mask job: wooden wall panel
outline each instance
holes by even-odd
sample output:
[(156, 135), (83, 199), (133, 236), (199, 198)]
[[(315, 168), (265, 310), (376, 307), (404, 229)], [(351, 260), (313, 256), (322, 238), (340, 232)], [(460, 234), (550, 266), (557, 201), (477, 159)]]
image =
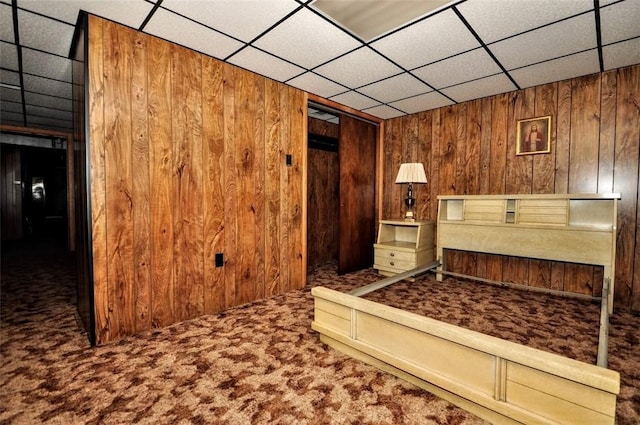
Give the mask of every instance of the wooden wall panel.
[(93, 263), (92, 267), (96, 336), (96, 343), (100, 344), (110, 340), (109, 318), (108, 319), (109, 306), (107, 264), (106, 202), (105, 165), (105, 130), (104, 111), (105, 107), (104, 92), (104, 26), (103, 21), (99, 21), (94, 24), (92, 31), (87, 33), (89, 45), (95, 47), (95, 53), (86, 58), (88, 64), (91, 95), (88, 101), (89, 105), (89, 115), (95, 119), (89, 120), (89, 172), (91, 179), (91, 186), (87, 188), (90, 194), (91, 233), (90, 238)]
[[(553, 83), (415, 114), (417, 121), (408, 116), (385, 121), (383, 193), (382, 216), (395, 218), (399, 216), (393, 205), (398, 194), (391, 184), (400, 162), (407, 156), (407, 136), (411, 141), (417, 130), (405, 126), (418, 126), (417, 156), (411, 159), (425, 163), (429, 183), (426, 191), (431, 199), (443, 194), (494, 194), (519, 193), (620, 192), (623, 200), (619, 203), (615, 302), (617, 308), (640, 310), (640, 250), (638, 194), (639, 190), (640, 124), (638, 101), (640, 97), (640, 65)], [(601, 294), (602, 271), (600, 267), (479, 254), (475, 256), (457, 253), (448, 259), (455, 271), (466, 273), (474, 271), (476, 276), (501, 281), (506, 280), (528, 285), (571, 291), (596, 296)], [(515, 156), (516, 124), (518, 120), (548, 115), (552, 117), (551, 154)], [(421, 210), (429, 220), (436, 220), (435, 201), (431, 207)], [(430, 130), (425, 130), (422, 117), (430, 116)]]
[[(301, 91), (128, 28), (90, 16), (88, 29), (89, 45), (90, 158), (95, 312), (98, 344), (104, 344), (141, 331), (187, 319), (304, 286), (305, 274), (304, 184), (306, 125), (306, 97)], [(284, 154), (289, 152), (294, 157), (293, 167), (285, 167)], [(223, 266), (216, 267), (214, 261), (216, 252), (224, 255)]]
[(134, 34), (133, 38), (132, 67), (132, 101), (131, 105), (132, 117), (132, 151), (131, 156), (133, 165), (136, 169), (136, 176), (133, 182), (133, 199), (138, 200), (133, 206), (133, 256), (135, 278), (134, 293), (136, 318), (135, 327), (135, 333), (151, 328), (151, 303), (150, 260), (150, 217), (149, 213), (150, 191), (148, 115), (146, 39), (140, 34)]
[(223, 98), (223, 69), (222, 62), (205, 57), (202, 65), (202, 92), (203, 96), (202, 113), (207, 119), (203, 120), (203, 161), (204, 165), (203, 188), (203, 208), (204, 220), (203, 224), (204, 240), (204, 314), (218, 313), (226, 308), (225, 290), (224, 268), (215, 266), (215, 253), (224, 253), (224, 198), (223, 194), (224, 172), (224, 121)]
[[(153, 70), (148, 75), (149, 141), (150, 187), (150, 240), (151, 262), (150, 266), (151, 276), (151, 327), (161, 327), (173, 323), (175, 319), (174, 288), (174, 270), (173, 266), (174, 256), (174, 238), (172, 208), (174, 201), (171, 183), (173, 172), (171, 88), (172, 83), (171, 64), (171, 46), (155, 38), (148, 38), (147, 47), (153, 54), (147, 55), (148, 69)], [(91, 122), (96, 118), (91, 115)]]

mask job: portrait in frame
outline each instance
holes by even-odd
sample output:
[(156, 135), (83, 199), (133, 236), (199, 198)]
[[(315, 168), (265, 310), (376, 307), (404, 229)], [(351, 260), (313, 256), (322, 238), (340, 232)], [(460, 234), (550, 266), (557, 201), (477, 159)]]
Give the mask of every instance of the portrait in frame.
[(516, 155), (550, 153), (551, 129), (551, 116), (546, 116), (517, 121)]

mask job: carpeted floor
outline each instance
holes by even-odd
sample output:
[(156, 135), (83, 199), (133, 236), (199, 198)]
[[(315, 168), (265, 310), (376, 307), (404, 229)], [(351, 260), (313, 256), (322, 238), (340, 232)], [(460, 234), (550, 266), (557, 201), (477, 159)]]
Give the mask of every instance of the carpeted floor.
[[(139, 335), (104, 347), (90, 347), (76, 318), (73, 264), (61, 249), (3, 244), (0, 302), (0, 424), (410, 424), (480, 424), (485, 422), (421, 389), (343, 355), (323, 345), (310, 327), (313, 316), (313, 302), (308, 288), (318, 284), (345, 291), (379, 279), (371, 269), (338, 278), (332, 265), (313, 270), (305, 289)], [(545, 299), (530, 299), (533, 294), (525, 293), (529, 307), (510, 311), (510, 300), (476, 288), (473, 299), (464, 301), (463, 283), (436, 284), (432, 279), (416, 284), (399, 283), (390, 288), (372, 293), (369, 298), (425, 314), (440, 311), (442, 320), (469, 327), (490, 327), (496, 335), (532, 345), (550, 345), (551, 350), (585, 359), (594, 359), (597, 335), (597, 307), (578, 301), (578, 316), (572, 319), (569, 310)], [(617, 412), (617, 424), (637, 424), (640, 418), (640, 360), (637, 351), (640, 334), (640, 317), (617, 313), (611, 320), (610, 365), (622, 374), (622, 389)], [(441, 287), (442, 299), (424, 292), (424, 286)], [(582, 323), (576, 334), (568, 325), (570, 320)], [(546, 320), (548, 328), (524, 326)], [(549, 332), (557, 336), (552, 344), (544, 343)], [(446, 309), (451, 306), (467, 311), (465, 315)], [(580, 337), (578, 345), (569, 344), (573, 334)]]

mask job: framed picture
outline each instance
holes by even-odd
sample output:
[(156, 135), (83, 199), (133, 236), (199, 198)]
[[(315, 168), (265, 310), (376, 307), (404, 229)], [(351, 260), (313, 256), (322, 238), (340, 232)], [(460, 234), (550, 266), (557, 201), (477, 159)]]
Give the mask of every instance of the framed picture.
[(517, 121), (517, 138), (516, 155), (550, 153), (551, 127), (551, 116), (546, 116)]

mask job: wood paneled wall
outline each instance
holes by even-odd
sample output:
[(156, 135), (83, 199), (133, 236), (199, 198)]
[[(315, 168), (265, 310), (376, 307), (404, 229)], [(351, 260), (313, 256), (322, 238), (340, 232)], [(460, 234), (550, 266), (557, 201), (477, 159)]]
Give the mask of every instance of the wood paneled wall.
[[(615, 307), (640, 311), (640, 212), (639, 204), (640, 107), (640, 65), (538, 86), (385, 121), (383, 194), (382, 217), (401, 218), (403, 213), (402, 201), (407, 187), (393, 184), (400, 162), (424, 162), (428, 180), (428, 185), (416, 185), (417, 218), (436, 220), (437, 195), (458, 194), (562, 193), (599, 193), (620, 192), (622, 196), (618, 211), (618, 226), (615, 301)], [(601, 292), (602, 270), (596, 267), (482, 254), (453, 253), (448, 261), (456, 271), (485, 278), (564, 290), (598, 296)], [(515, 156), (516, 120), (548, 115), (552, 117), (551, 154)]]
[[(305, 285), (304, 244), (304, 182), (306, 117), (306, 96), (303, 92), (170, 43), (92, 16), (88, 28), (90, 191), (91, 197), (93, 273), (97, 344), (103, 344), (131, 334), (221, 310)], [(215, 253), (224, 253), (224, 267), (214, 267)], [(293, 166), (285, 166), (285, 154), (292, 154)]]
[[(339, 166), (338, 153), (322, 150), (309, 148), (307, 173), (308, 177), (307, 250), (307, 263), (309, 267), (335, 260), (338, 256), (338, 228), (339, 206)], [(339, 125), (322, 120), (308, 118), (308, 133), (339, 138)]]

